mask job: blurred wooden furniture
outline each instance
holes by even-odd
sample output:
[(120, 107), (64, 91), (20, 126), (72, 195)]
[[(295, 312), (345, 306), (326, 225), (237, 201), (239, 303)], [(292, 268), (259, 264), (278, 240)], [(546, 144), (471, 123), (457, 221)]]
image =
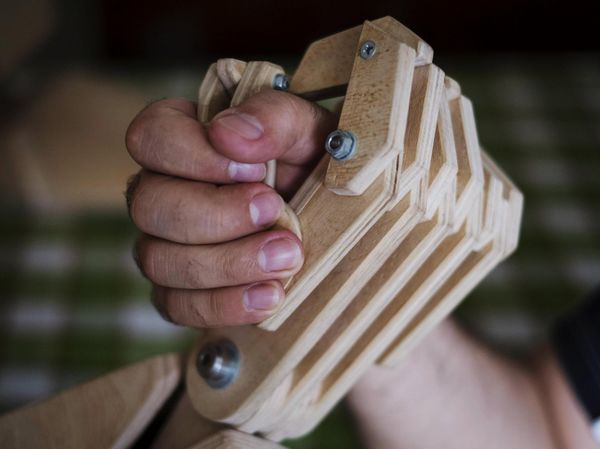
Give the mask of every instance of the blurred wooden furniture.
[(0, 147), (4, 148), (0, 156), (0, 194), (18, 198), (20, 203), (36, 211), (52, 213), (86, 211), (123, 211), (124, 200), (123, 191), (127, 178), (139, 168), (131, 159), (125, 150), (124, 135), (130, 121), (147, 103), (145, 96), (125, 83), (87, 71), (70, 70), (52, 76), (46, 79), (40, 93), (16, 115), (11, 117), (10, 127), (5, 125), (0, 130)]

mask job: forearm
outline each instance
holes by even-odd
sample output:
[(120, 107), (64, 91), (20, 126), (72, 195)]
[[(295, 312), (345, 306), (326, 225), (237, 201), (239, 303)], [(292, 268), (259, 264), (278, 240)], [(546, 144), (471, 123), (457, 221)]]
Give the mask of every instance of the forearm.
[(349, 395), (349, 403), (356, 416), (367, 447), (380, 449), (393, 448), (429, 449), (440, 448), (482, 448), (541, 449), (558, 448), (547, 409), (543, 401), (542, 384), (533, 373), (496, 354), (464, 333), (452, 320), (446, 320), (411, 353), (399, 367), (392, 369), (372, 368)]
[(558, 364), (556, 357), (548, 347), (541, 350), (537, 360), (537, 371), (543, 393), (547, 406), (549, 419), (553, 428), (559, 447), (566, 449), (598, 449), (599, 445), (593, 438), (588, 420), (580, 404), (576, 398), (571, 387), (566, 380), (565, 376)]

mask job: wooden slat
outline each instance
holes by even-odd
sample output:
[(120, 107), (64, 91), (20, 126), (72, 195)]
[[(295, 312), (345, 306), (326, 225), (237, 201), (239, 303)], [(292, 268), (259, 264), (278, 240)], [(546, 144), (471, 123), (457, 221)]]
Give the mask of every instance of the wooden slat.
[(219, 80), (227, 92), (228, 96), (232, 99), (240, 82), (247, 65), (247, 63), (243, 61), (231, 58), (225, 58), (223, 59), (219, 59), (216, 64), (216, 70)]
[(199, 443), (187, 449), (284, 449), (284, 447), (271, 441), (264, 439), (238, 431), (231, 429), (227, 429), (219, 432)]
[(204, 123), (208, 122), (219, 112), (229, 106), (230, 101), (230, 97), (225, 87), (221, 82), (218, 76), (216, 63), (213, 63), (208, 69), (198, 91), (198, 108), (197, 112), (198, 120)]
[[(316, 41), (311, 44), (305, 52), (301, 61), (290, 83), (290, 91), (301, 95), (313, 92), (324, 91), (347, 85), (350, 79), (355, 56), (357, 55), (359, 48), (362, 26), (358, 26)], [(433, 57), (433, 50), (429, 45), (409, 29), (393, 18), (388, 16), (370, 22), (392, 36), (397, 41), (415, 49), (415, 62), (416, 66), (431, 64)]]
[(366, 21), (361, 34), (360, 42), (371, 40), (377, 44), (377, 51), (373, 57), (367, 60), (356, 55), (338, 126), (339, 129), (352, 132), (356, 137), (358, 146), (355, 154), (350, 160), (338, 161), (331, 159), (325, 181), (326, 187), (339, 195), (361, 195), (368, 187), (391, 162), (401, 149), (401, 144), (404, 140), (405, 125), (398, 130), (398, 124), (405, 124), (408, 112), (409, 100), (415, 64), (415, 50), (401, 43), (371, 23)]
[(200, 416), (193, 408), (189, 396), (184, 393), (179, 399), (177, 403), (169, 414), (151, 445), (151, 449), (185, 449), (211, 436), (225, 428), (222, 424), (208, 420)]
[(181, 378), (181, 358), (176, 353), (153, 358), (122, 369), (88, 383), (77, 386), (40, 403), (21, 408), (0, 418), (0, 448), (46, 448), (50, 449), (87, 448), (126, 448), (137, 438), (171, 394)]

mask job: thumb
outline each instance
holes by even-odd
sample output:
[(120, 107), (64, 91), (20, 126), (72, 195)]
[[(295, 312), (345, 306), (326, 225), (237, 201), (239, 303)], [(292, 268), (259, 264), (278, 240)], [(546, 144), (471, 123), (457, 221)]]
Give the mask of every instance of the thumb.
[(316, 104), (285, 92), (266, 90), (249, 98), (238, 106), (223, 111), (213, 118), (208, 127), (209, 138), (216, 151), (233, 160), (246, 163), (258, 163), (276, 159), (281, 163), (297, 166), (311, 166), (324, 152), (325, 137), (337, 126), (337, 116)]

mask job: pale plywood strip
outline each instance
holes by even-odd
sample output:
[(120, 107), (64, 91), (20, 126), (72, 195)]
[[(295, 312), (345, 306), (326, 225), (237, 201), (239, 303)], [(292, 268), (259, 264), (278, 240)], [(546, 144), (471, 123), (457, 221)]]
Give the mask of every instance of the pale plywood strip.
[[(404, 136), (404, 142), (394, 142), (398, 148), (402, 148), (399, 171), (400, 173), (390, 206), (394, 206), (397, 201), (413, 188), (414, 183), (427, 177), (432, 158), (432, 153), (440, 102), (444, 91), (444, 74), (439, 68), (433, 65), (426, 65), (415, 69), (410, 97), (406, 129)], [(422, 195), (419, 205), (424, 209), (429, 195), (426, 183), (421, 191)]]
[(449, 101), (457, 99), (461, 96), (461, 88), (459, 83), (455, 80), (447, 76), (446, 76), (445, 80), (445, 84), (447, 96), (447, 98)]
[(268, 440), (232, 429), (228, 429), (219, 432), (199, 443), (188, 448), (189, 449), (284, 449), (284, 447), (278, 444)]
[(151, 449), (185, 449), (192, 445), (209, 437), (224, 428), (222, 424), (210, 421), (200, 416), (192, 407), (188, 394), (183, 394), (162, 425), (158, 434), (152, 442)]
[(172, 393), (181, 378), (181, 357), (175, 354), (169, 354), (150, 359), (119, 370), (90, 382), (77, 386), (40, 403), (24, 407), (1, 417), (0, 422), (0, 446), (14, 448), (46, 448), (50, 449), (87, 448), (126, 448), (137, 438)]
[[(290, 91), (299, 94), (304, 94), (317, 91), (328, 90), (340, 86), (347, 85), (350, 79), (355, 56), (356, 56), (363, 41), (360, 37), (363, 26), (358, 26), (313, 42), (306, 51), (290, 83)], [(389, 16), (370, 22), (392, 36), (397, 41), (407, 45), (415, 50), (415, 65), (426, 65), (431, 63), (433, 58), (433, 51), (430, 46), (409, 29)]]
[[(457, 223), (462, 222), (463, 218), (474, 208), (482, 208), (480, 193), (484, 183), (480, 149), (477, 143), (477, 137), (471, 135), (472, 127), (467, 124), (474, 120), (472, 107), (468, 98), (461, 96), (452, 100), (451, 95), (447, 88), (453, 132), (455, 143), (458, 167), (457, 186), (457, 192), (458, 196), (456, 209)], [(481, 225), (481, 214), (476, 214), (473, 223), (473, 232), (478, 235)]]
[(324, 179), (329, 160), (329, 156), (324, 156), (319, 162), (290, 201), (289, 204), (297, 214), (301, 214), (305, 207), (311, 200), (313, 196), (319, 189), (322, 185), (322, 180)]
[(221, 82), (218, 76), (217, 69), (217, 64), (213, 63), (209, 67), (202, 82), (198, 91), (198, 101), (197, 116), (199, 121), (203, 123), (207, 123), (218, 113), (229, 106), (230, 101), (230, 97), (225, 87)]
[(400, 42), (404, 43), (415, 49), (416, 55), (415, 63), (417, 66), (431, 64), (433, 59), (433, 50), (430, 46), (411, 30), (390, 16), (387, 16), (373, 21), (371, 22), (390, 34)]
[(326, 90), (345, 85), (349, 82), (362, 28), (361, 25), (313, 42), (306, 51), (290, 82), (290, 92), (297, 94), (305, 94), (310, 92)]
[[(456, 198), (456, 182), (458, 171), (458, 165), (450, 110), (447, 98), (447, 93), (444, 89), (441, 99), (435, 137), (430, 170), (439, 173), (436, 177), (429, 176), (427, 180), (429, 196), (427, 203), (425, 215), (430, 218), (440, 203), (445, 197), (442, 193), (447, 182), (451, 183), (452, 192), (449, 193), (451, 198)], [(455, 207), (448, 208), (449, 218), (449, 222), (456, 222), (455, 212)]]
[[(428, 165), (431, 160), (431, 152), (436, 131), (436, 125), (440, 105), (444, 91), (444, 72), (433, 64), (415, 68), (410, 96), (409, 110), (402, 163), (402, 172), (405, 172), (415, 165), (428, 169)], [(420, 148), (427, 148), (427, 152), (419, 152)]]
[(227, 92), (230, 98), (234, 97), (235, 92), (245, 70), (247, 65), (247, 63), (243, 61), (231, 58), (226, 58), (217, 60), (216, 67), (217, 75)]
[(512, 253), (516, 248), (519, 240), (522, 217), (524, 200), (523, 195), (508, 176), (503, 172), (485, 150), (482, 149), (482, 159), (487, 168), (498, 180), (502, 182), (505, 199), (509, 202), (510, 208), (510, 213), (513, 219), (507, 223), (508, 229), (504, 232), (507, 236), (504, 252), (506, 256)]
[(338, 126), (342, 130), (353, 132), (357, 140), (357, 149), (355, 154), (350, 160), (342, 161), (330, 160), (325, 182), (328, 188), (339, 195), (361, 195), (366, 189), (392, 161), (402, 148), (393, 144), (404, 141), (404, 133), (406, 125), (415, 60), (415, 50), (401, 43), (367, 21), (363, 27), (360, 41), (371, 40), (377, 42), (378, 51), (371, 59), (365, 60), (356, 56)]

